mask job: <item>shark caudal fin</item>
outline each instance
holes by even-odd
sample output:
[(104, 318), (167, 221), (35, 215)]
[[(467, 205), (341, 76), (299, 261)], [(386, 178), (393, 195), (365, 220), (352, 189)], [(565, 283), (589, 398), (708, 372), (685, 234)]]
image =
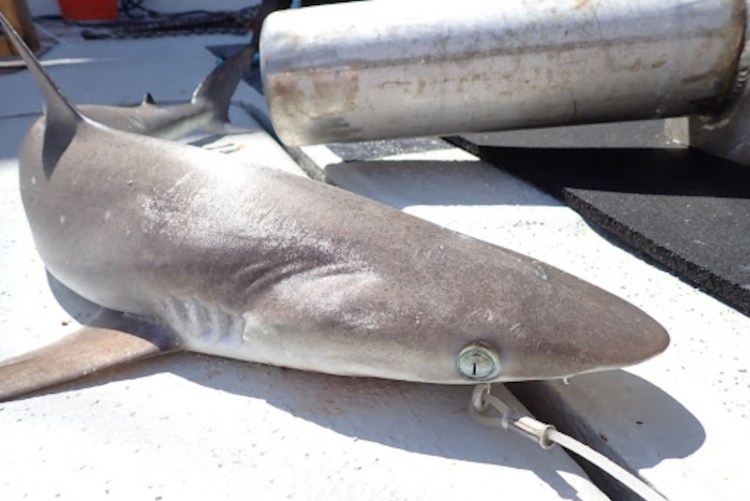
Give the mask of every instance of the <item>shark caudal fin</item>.
[(163, 327), (128, 316), (105, 310), (90, 323), (56, 343), (0, 363), (0, 402), (4, 401), (80, 379), (106, 369), (169, 351), (176, 348), (172, 337)]
[(43, 155), (43, 160), (45, 171), (49, 175), (60, 157), (74, 136), (78, 125), (84, 118), (62, 93), (41, 65), (36, 57), (4, 16), (0, 12), (0, 24), (16, 48), (28, 67), (41, 91), (45, 102), (46, 128)]
[(214, 122), (225, 123), (229, 121), (228, 112), (232, 97), (244, 73), (249, 70), (255, 50), (249, 45), (215, 68), (197, 87), (192, 98), (192, 103), (210, 108)]

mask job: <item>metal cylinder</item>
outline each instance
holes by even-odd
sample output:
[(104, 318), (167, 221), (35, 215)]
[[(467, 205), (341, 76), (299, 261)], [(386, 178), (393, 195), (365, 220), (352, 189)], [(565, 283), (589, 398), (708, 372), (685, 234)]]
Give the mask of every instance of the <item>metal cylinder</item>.
[(298, 145), (651, 118), (713, 112), (719, 108), (738, 83), (738, 60), (745, 36), (746, 0), (526, 0), (439, 2), (381, 0), (314, 7), (274, 13), (266, 19), (261, 38), (261, 68), (268, 107), (278, 136), (288, 145)]

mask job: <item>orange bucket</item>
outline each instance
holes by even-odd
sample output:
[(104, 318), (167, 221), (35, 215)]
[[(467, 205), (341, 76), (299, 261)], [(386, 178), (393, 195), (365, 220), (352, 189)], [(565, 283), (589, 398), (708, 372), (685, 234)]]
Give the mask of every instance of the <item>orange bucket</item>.
[(81, 21), (112, 20), (119, 17), (117, 0), (58, 0), (58, 2), (63, 18), (70, 20)]

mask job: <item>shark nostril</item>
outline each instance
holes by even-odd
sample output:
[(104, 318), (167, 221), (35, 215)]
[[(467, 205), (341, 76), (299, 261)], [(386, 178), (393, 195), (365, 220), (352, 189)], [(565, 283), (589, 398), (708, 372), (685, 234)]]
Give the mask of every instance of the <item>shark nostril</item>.
[(470, 379), (483, 380), (490, 379), (498, 374), (500, 366), (499, 357), (495, 351), (482, 344), (470, 344), (463, 349), (459, 354), (457, 360), (457, 368), (459, 372)]

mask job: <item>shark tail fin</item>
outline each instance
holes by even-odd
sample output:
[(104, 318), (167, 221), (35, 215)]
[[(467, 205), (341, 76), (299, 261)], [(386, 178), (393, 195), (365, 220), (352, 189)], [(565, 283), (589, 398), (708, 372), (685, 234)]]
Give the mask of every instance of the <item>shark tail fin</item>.
[(77, 122), (81, 119), (81, 115), (62, 93), (42, 66), (34, 54), (14, 29), (6, 18), (0, 12), (0, 23), (18, 51), (39, 86), (44, 98), (48, 122), (63, 123)]
[(106, 310), (95, 318), (90, 325), (85, 326), (56, 343), (0, 363), (0, 402), (12, 399), (79, 379), (109, 368), (169, 351), (175, 348), (172, 336), (163, 328), (139, 319)]
[(45, 140), (43, 155), (45, 170), (50, 172), (72, 139), (79, 123), (84, 119), (79, 112), (62, 93), (42, 66), (34, 54), (14, 29), (6, 18), (0, 12), (0, 24), (16, 48), (28, 67), (41, 91), (45, 102), (45, 113), (46, 117)]
[(249, 45), (215, 68), (197, 87), (192, 98), (192, 103), (207, 107), (212, 111), (214, 121), (223, 122), (229, 122), (228, 112), (232, 97), (244, 73), (249, 70), (255, 50)]

